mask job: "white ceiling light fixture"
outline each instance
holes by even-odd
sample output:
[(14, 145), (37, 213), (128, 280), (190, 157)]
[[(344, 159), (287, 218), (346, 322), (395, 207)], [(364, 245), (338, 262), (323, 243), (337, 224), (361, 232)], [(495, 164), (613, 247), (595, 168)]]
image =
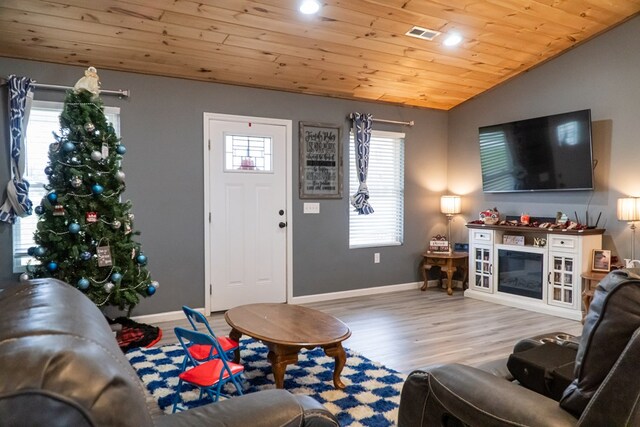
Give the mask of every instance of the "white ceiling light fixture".
[(299, 9), (301, 13), (309, 15), (314, 14), (318, 12), (320, 8), (320, 3), (316, 0), (303, 0), (300, 4)]
[(455, 46), (462, 42), (463, 39), (461, 35), (457, 33), (451, 33), (446, 36), (446, 37), (443, 42), (444, 46)]

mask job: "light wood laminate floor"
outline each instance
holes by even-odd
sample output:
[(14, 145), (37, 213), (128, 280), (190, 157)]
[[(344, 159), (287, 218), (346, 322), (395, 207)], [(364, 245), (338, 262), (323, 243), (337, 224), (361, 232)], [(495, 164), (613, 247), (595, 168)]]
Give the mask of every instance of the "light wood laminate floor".
[[(461, 363), (475, 366), (510, 354), (513, 346), (518, 339), (545, 333), (558, 331), (577, 335), (581, 334), (582, 326), (580, 322), (466, 298), (457, 289), (451, 297), (444, 291), (431, 288), (427, 291), (413, 290), (305, 304), (305, 306), (319, 310), (337, 317), (346, 323), (352, 331), (352, 336), (343, 343), (344, 347), (361, 354), (390, 368), (406, 373), (434, 364), (449, 363)], [(163, 338), (160, 344), (176, 342), (173, 327), (189, 325), (186, 320), (158, 323), (163, 330)], [(224, 313), (213, 313), (209, 321), (217, 334), (226, 335), (230, 330), (224, 319)]]

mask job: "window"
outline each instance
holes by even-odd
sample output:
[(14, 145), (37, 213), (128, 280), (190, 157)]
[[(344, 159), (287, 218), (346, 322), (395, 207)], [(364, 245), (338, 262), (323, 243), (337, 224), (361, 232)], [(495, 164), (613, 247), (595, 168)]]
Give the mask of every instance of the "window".
[[(46, 194), (44, 186), (49, 181), (44, 171), (48, 163), (48, 152), (49, 146), (54, 140), (52, 132), (60, 133), (59, 117), (63, 108), (63, 103), (59, 102), (33, 101), (28, 121), (24, 151), (25, 161), (24, 177), (30, 184), (29, 198), (33, 201), (34, 208), (39, 205), (41, 200)], [(27, 253), (28, 248), (34, 245), (33, 234), (37, 225), (38, 217), (35, 213), (27, 217), (18, 218), (13, 227), (13, 245), (14, 273), (25, 272), (25, 267), (32, 258)], [(104, 110), (107, 121), (111, 122), (119, 135), (119, 108), (105, 107)]]
[[(369, 165), (367, 183), (369, 190), (371, 204), (375, 213), (368, 215), (359, 215), (350, 204), (349, 225), (349, 248), (402, 245), (403, 241), (404, 213), (404, 133), (377, 131), (373, 130), (371, 135)], [(356, 194), (359, 183), (356, 173), (354, 136), (351, 132), (349, 161), (350, 177), (350, 195)]]

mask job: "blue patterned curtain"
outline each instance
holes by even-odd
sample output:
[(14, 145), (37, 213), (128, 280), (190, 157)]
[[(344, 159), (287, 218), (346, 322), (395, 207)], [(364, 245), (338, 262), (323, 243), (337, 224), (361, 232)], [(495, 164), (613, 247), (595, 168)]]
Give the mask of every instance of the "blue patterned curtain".
[(353, 117), (355, 138), (355, 145), (356, 167), (359, 183), (358, 191), (351, 197), (351, 203), (359, 214), (367, 215), (375, 212), (369, 203), (369, 191), (366, 183), (368, 170), (370, 146), (372, 118), (372, 114), (353, 113)]
[(6, 187), (6, 199), (0, 209), (0, 221), (13, 224), (17, 216), (29, 216), (32, 212), (32, 203), (28, 197), (29, 183), (22, 178), (24, 162), (20, 155), (23, 150), (23, 145), (28, 113), (31, 102), (27, 103), (27, 99), (32, 99), (32, 79), (10, 75), (8, 83), (9, 90), (10, 138), (8, 142), (10, 146), (11, 178)]

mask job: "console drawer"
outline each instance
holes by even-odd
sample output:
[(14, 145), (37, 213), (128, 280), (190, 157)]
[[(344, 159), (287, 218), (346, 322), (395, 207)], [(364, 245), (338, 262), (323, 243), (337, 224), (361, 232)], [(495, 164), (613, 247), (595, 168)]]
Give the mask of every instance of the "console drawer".
[(474, 230), (473, 229), (471, 238), (473, 242), (482, 243), (492, 243), (493, 241), (493, 235), (494, 235), (493, 231), (478, 230)]
[(556, 250), (560, 250), (573, 251), (577, 249), (578, 245), (577, 237), (573, 236), (568, 236), (550, 235), (548, 244), (551, 249)]

